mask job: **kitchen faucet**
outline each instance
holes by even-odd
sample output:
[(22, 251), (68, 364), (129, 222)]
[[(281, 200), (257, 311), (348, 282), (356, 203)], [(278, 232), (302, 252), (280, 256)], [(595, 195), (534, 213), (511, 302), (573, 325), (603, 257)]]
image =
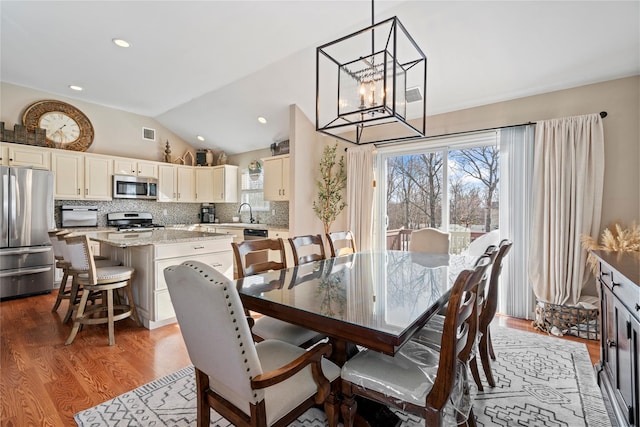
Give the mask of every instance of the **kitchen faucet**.
[(245, 202), (246, 203), (243, 203), (239, 206), (238, 213), (240, 213), (243, 206), (246, 205), (249, 207), (250, 213), (250, 223), (252, 223), (252, 225), (255, 221), (252, 214), (252, 209), (250, 204)]

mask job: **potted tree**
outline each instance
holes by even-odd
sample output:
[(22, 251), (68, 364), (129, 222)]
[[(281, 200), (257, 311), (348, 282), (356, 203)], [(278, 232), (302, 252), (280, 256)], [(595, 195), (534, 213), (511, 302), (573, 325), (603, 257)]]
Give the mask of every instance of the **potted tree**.
[(325, 147), (320, 163), (320, 179), (316, 181), (318, 192), (317, 200), (313, 202), (313, 209), (317, 217), (323, 222), (325, 234), (329, 233), (331, 226), (339, 214), (346, 206), (344, 199), (344, 190), (346, 187), (346, 172), (344, 162), (344, 156), (340, 156), (338, 161), (336, 154), (338, 143), (334, 145)]

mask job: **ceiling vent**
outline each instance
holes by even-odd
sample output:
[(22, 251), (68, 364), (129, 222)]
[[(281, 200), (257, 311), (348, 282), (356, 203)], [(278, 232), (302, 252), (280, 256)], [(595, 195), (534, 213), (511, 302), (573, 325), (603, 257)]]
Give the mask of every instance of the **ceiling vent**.
[(419, 87), (415, 87), (408, 89), (406, 92), (406, 102), (408, 103), (420, 101), (423, 99)]
[(143, 127), (142, 130), (142, 139), (145, 140), (152, 141), (156, 141), (156, 130), (154, 129)]

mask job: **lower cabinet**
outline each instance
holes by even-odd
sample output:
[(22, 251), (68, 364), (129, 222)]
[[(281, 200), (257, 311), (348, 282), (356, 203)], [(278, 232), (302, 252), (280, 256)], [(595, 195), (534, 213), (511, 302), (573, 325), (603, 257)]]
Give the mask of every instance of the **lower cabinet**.
[(222, 239), (202, 240), (187, 242), (139, 246), (133, 246), (125, 248), (110, 247), (110, 258), (119, 260), (135, 269), (135, 273), (132, 290), (138, 313), (145, 327), (149, 329), (153, 329), (176, 322), (175, 313), (171, 302), (164, 275), (164, 269), (170, 266), (178, 265), (185, 261), (195, 260), (210, 265), (233, 280), (233, 257), (231, 247), (232, 238), (220, 238)]
[(612, 404), (613, 410), (619, 425), (640, 427), (640, 288), (637, 283), (640, 275), (640, 259), (629, 254), (619, 257), (615, 253), (611, 254), (596, 253), (600, 261), (599, 283), (601, 298), (601, 360), (598, 367), (600, 371), (598, 378), (603, 394), (607, 395)]

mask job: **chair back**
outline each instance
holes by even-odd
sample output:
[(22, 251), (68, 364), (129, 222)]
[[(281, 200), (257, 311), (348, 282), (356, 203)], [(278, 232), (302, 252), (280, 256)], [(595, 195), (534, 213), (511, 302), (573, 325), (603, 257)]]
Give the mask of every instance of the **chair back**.
[(52, 245), (55, 260), (60, 261), (64, 261), (64, 250), (65, 252), (64, 243), (64, 239), (59, 239), (59, 237), (63, 236), (71, 232), (68, 230), (57, 230), (53, 231), (47, 231)]
[[(231, 243), (237, 268), (237, 273), (239, 278), (272, 270), (279, 270), (287, 267), (283, 240), (280, 238), (275, 239), (247, 240), (240, 243)], [(270, 255), (277, 255), (280, 261), (275, 261), (269, 260)]]
[(97, 278), (95, 262), (92, 255), (90, 247), (90, 238), (86, 235), (78, 235), (65, 237), (64, 238), (66, 246), (65, 258), (71, 265), (70, 270), (75, 274), (87, 274), (89, 284), (97, 284)]
[(493, 319), (497, 310), (498, 298), (498, 287), (499, 277), (501, 273), (503, 260), (510, 250), (513, 244), (511, 240), (505, 239), (500, 242), (492, 267), (487, 289), (485, 295), (485, 299), (482, 305), (479, 321), (480, 330), (486, 330), (486, 329)]
[(330, 246), (331, 258), (338, 256), (345, 255), (357, 252), (355, 241), (352, 231), (342, 231), (340, 232), (331, 232), (325, 235)]
[(440, 357), (436, 377), (431, 391), (427, 396), (427, 407), (442, 409), (451, 395), (464, 367), (469, 354), (465, 354), (475, 339), (477, 326), (474, 322), (474, 315), (477, 316), (477, 292), (479, 283), (490, 263), (489, 257), (482, 257), (473, 270), (463, 270), (458, 276), (452, 289), (446, 313), (441, 341)]
[(186, 261), (180, 265), (168, 267), (164, 270), (164, 275), (175, 312), (191, 361), (195, 367), (209, 376), (211, 389), (238, 407), (248, 409), (249, 403), (255, 403), (264, 399), (264, 391), (251, 389), (251, 378), (263, 373), (252, 336), (237, 289), (227, 277), (207, 264), (195, 261)]
[(449, 233), (443, 232), (434, 228), (426, 228), (424, 229), (414, 230), (411, 234), (409, 245), (409, 251), (440, 254), (445, 254), (449, 252)]
[(291, 246), (295, 265), (305, 264), (309, 262), (322, 260), (326, 258), (323, 241), (321, 235), (317, 234), (318, 235), (311, 235), (299, 236), (288, 239)]

